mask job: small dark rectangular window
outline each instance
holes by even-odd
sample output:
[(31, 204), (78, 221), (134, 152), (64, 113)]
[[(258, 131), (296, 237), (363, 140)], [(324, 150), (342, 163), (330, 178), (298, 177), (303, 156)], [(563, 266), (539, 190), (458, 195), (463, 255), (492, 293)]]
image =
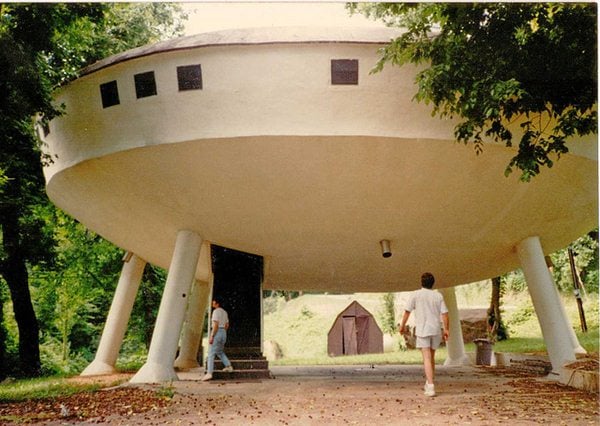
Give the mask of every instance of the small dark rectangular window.
[(50, 127), (48, 122), (42, 122), (41, 124), (44, 136), (45, 137), (47, 137), (50, 133)]
[(331, 60), (331, 83), (334, 85), (358, 85), (358, 60), (354, 59), (338, 59), (336, 60)]
[(142, 73), (134, 75), (136, 95), (138, 99), (142, 98), (156, 95), (157, 93), (155, 78), (153, 70), (148, 72)]
[(196, 65), (181, 66), (177, 67), (177, 74), (179, 90), (181, 91), (192, 90), (198, 90), (202, 89), (202, 80), (201, 65), (200, 64)]
[(103, 108), (108, 108), (108, 107), (120, 104), (117, 82), (118, 81), (114, 80), (100, 85), (100, 89)]

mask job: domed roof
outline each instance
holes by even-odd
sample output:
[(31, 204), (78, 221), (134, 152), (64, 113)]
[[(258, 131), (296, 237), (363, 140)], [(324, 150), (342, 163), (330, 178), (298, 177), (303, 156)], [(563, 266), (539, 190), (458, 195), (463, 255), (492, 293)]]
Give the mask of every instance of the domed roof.
[(156, 43), (129, 50), (109, 57), (93, 64), (84, 69), (83, 74), (87, 74), (117, 63), (144, 56), (163, 52), (213, 46), (265, 44), (302, 43), (370, 43), (379, 44), (386, 43), (402, 34), (401, 30), (388, 28), (333, 27), (265, 27), (261, 28), (250, 28), (223, 30), (196, 34)]

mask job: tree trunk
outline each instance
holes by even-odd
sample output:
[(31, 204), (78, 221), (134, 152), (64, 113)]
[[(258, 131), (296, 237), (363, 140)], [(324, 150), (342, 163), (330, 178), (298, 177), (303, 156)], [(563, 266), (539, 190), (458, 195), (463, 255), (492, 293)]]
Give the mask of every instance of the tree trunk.
[(9, 287), (16, 322), (18, 327), (19, 337), (19, 355), (21, 372), (26, 376), (33, 377), (41, 375), (41, 366), (39, 348), (39, 327), (32, 303), (28, 280), (28, 274), (25, 259), (20, 248), (20, 232), (18, 216), (14, 211), (10, 212), (2, 211), (2, 240), (6, 257), (2, 265), (1, 272)]
[(498, 331), (500, 327), (501, 321), (500, 305), (501, 289), (501, 277), (496, 277), (492, 279), (492, 294), (489, 308), (487, 312), (488, 316), (488, 323), (490, 334), (495, 341), (498, 336)]
[(4, 301), (2, 297), (0, 297), (0, 381), (4, 380), (7, 376), (6, 357), (6, 330), (4, 324), (4, 314), (3, 309), (4, 305)]

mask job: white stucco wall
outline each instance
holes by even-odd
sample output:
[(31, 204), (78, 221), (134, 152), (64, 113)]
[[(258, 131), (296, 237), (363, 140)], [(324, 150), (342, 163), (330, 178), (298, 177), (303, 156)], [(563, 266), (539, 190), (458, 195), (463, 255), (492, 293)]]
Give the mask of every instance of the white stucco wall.
[[(46, 172), (49, 179), (58, 170), (91, 158), (138, 147), (205, 139), (280, 135), (325, 136), (353, 135), (453, 140), (452, 124), (430, 116), (428, 106), (413, 102), (415, 69), (411, 66), (400, 68), (386, 67), (382, 73), (369, 74), (377, 59), (377, 44), (299, 44), (240, 46), (218, 46), (163, 53), (131, 60), (80, 78), (58, 93), (57, 101), (66, 104), (67, 115), (51, 122), (51, 133), (47, 139), (58, 159)], [(359, 59), (359, 85), (332, 85), (330, 77), (331, 59)], [(203, 90), (178, 91), (176, 66), (202, 64)], [(136, 100), (133, 75), (154, 70), (158, 95)], [(120, 104), (102, 109), (99, 85), (116, 79), (119, 88)]]

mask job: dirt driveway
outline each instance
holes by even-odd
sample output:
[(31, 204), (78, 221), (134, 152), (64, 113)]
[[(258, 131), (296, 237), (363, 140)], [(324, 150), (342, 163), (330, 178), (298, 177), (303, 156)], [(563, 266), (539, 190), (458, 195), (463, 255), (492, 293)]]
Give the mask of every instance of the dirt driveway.
[[(508, 424), (515, 425), (545, 424), (560, 425), (599, 425), (598, 395), (557, 384), (547, 378), (507, 369), (477, 366), (463, 367), (437, 367), (436, 397), (430, 398), (422, 395), (423, 377), (421, 366), (367, 366), (286, 367), (271, 367), (274, 378), (258, 381), (223, 381), (199, 382), (201, 372), (180, 373), (181, 380), (172, 384), (173, 397), (166, 403), (148, 405), (144, 411), (131, 408), (127, 411), (119, 410), (113, 398), (114, 409), (99, 417), (66, 418), (44, 422), (53, 425), (70, 425), (88, 423), (98, 423), (116, 425), (198, 425), (202, 424), (225, 425), (390, 425), (411, 423), (415, 425), (463, 424), (486, 425)], [(148, 390), (154, 392), (165, 387), (150, 386), (132, 387), (126, 384), (125, 388), (139, 392)], [(95, 393), (95, 404), (102, 404), (103, 394), (124, 389), (122, 387)]]

